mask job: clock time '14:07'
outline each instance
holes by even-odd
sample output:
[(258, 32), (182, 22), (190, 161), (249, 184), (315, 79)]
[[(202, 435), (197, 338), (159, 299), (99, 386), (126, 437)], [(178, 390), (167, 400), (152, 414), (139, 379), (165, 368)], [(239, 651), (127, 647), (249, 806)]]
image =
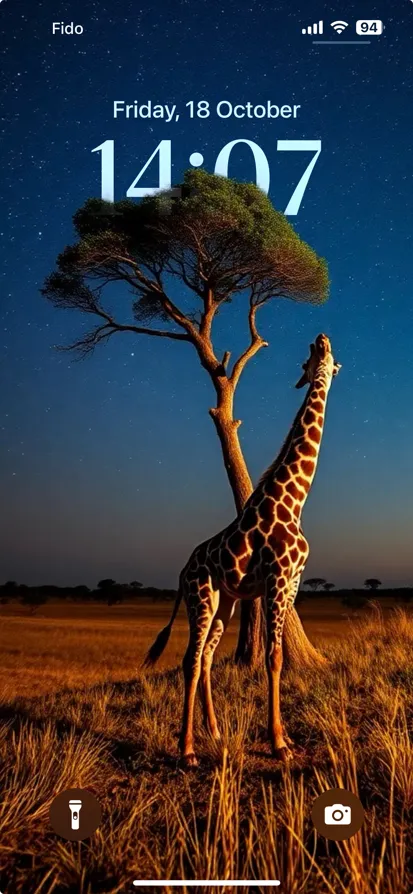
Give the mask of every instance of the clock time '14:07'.
[[(171, 189), (172, 167), (172, 159), (171, 140), (164, 139), (160, 142), (128, 188), (126, 196), (130, 198), (139, 198), (150, 195), (155, 195), (164, 191), (169, 191), (171, 195), (179, 197), (181, 193), (180, 187)], [(292, 194), (284, 213), (290, 216), (297, 215), (309, 180), (322, 148), (321, 140), (277, 140), (277, 151), (301, 151), (314, 153)], [(261, 147), (256, 143), (247, 139), (238, 139), (229, 142), (220, 150), (215, 164), (214, 173), (227, 177), (231, 151), (237, 144), (245, 144), (250, 147), (255, 162), (257, 186), (267, 194), (270, 186), (270, 170), (267, 158)], [(101, 196), (104, 201), (114, 202), (115, 156), (115, 140), (107, 140), (91, 151), (101, 153)], [(158, 155), (159, 172), (158, 185), (151, 187), (137, 186), (143, 175)], [(205, 160), (200, 152), (193, 152), (188, 159), (192, 167), (200, 167)]]

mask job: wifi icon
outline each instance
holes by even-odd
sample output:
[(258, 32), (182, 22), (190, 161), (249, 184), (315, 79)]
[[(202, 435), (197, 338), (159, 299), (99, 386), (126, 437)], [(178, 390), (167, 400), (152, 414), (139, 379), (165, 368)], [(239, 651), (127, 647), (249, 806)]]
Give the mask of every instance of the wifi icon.
[(340, 34), (344, 31), (347, 26), (348, 28), (348, 23), (347, 23), (343, 21), (336, 21), (332, 23), (331, 22), (331, 26), (336, 32), (336, 33)]

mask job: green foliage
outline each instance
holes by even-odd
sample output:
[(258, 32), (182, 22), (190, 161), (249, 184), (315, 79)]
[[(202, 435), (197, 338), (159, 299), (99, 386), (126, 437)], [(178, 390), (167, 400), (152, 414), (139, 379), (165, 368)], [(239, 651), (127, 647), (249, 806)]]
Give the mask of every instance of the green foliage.
[(177, 278), (202, 301), (210, 289), (217, 303), (229, 301), (235, 294), (248, 290), (253, 292), (255, 303), (262, 303), (272, 297), (284, 297), (320, 305), (327, 299), (329, 283), (326, 263), (299, 237), (285, 216), (274, 208), (267, 196), (256, 185), (243, 183), (199, 170), (185, 172), (182, 198), (174, 199), (167, 193), (145, 198), (141, 201), (123, 200), (113, 204), (92, 198), (73, 216), (78, 242), (66, 248), (58, 257), (56, 270), (47, 279), (42, 293), (58, 307), (79, 309), (87, 313), (97, 313), (101, 307), (102, 287), (111, 283), (122, 282), (127, 284), (134, 295), (133, 311), (136, 322), (171, 321), (170, 309), (165, 301), (165, 275)]

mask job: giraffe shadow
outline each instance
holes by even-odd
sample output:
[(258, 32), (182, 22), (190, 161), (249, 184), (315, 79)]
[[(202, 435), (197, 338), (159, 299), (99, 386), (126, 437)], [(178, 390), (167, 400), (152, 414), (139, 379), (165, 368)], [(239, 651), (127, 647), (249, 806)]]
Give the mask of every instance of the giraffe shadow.
[[(129, 772), (138, 770), (156, 774), (161, 766), (177, 771), (178, 757), (166, 748), (151, 749), (150, 760), (146, 752), (145, 744), (139, 737), (139, 716), (145, 708), (145, 697), (140, 677), (132, 680), (84, 687), (63, 689), (49, 696), (37, 696), (29, 698), (18, 698), (12, 703), (0, 703), (0, 724), (7, 726), (8, 730), (18, 733), (28, 726), (42, 734), (51, 723), (58, 739), (62, 741), (69, 735), (73, 735), (77, 738), (88, 734), (91, 743), (107, 746), (111, 758), (116, 765)], [(93, 714), (93, 703), (106, 689), (110, 691), (110, 699), (106, 711), (109, 716), (108, 731), (104, 722), (96, 724)], [(72, 708), (78, 709), (81, 704), (81, 720), (76, 720), (70, 716)], [(122, 699), (121, 703), (116, 702), (117, 697)], [(115, 727), (116, 731), (110, 731), (111, 726)], [(178, 729), (175, 736), (178, 740)], [(79, 715), (79, 709), (74, 712)]]
[[(178, 744), (181, 716), (182, 679), (180, 667), (155, 671), (149, 677), (139, 674), (128, 680), (101, 682), (89, 686), (67, 687), (47, 695), (16, 698), (14, 702), (0, 704), (0, 721), (16, 731), (28, 724), (42, 733), (51, 723), (60, 741), (70, 734), (79, 737), (87, 733), (91, 740), (106, 745), (111, 759), (127, 773), (145, 772), (149, 774), (181, 772)], [(241, 679), (241, 697), (251, 701), (254, 718), (251, 729), (253, 737), (245, 730), (238, 709), (229, 711), (227, 727), (224, 731), (222, 744), (216, 749), (202, 729), (200, 698), (197, 703), (196, 735), (198, 742), (199, 773), (209, 775), (222, 765), (223, 747), (236, 764), (242, 750), (249, 771), (258, 779), (279, 779), (284, 766), (271, 755), (265, 723), (261, 722), (262, 696), (259, 690), (261, 677), (260, 673)], [(214, 668), (215, 691), (219, 691), (224, 682), (230, 687), (234, 683), (233, 698), (235, 703), (240, 694), (239, 671), (233, 668), (231, 656), (222, 656)], [(313, 764), (304, 743), (298, 742), (294, 733), (294, 749), (297, 756), (292, 765), (293, 773)], [(166, 695), (172, 689), (174, 693), (173, 703), (169, 706)], [(157, 735), (156, 728), (161, 728), (161, 734)]]

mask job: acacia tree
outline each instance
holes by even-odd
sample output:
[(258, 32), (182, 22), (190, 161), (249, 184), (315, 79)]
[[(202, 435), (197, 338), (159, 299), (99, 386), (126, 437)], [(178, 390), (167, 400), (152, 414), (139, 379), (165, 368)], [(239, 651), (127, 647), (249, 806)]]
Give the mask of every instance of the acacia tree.
[(304, 581), (303, 586), (306, 586), (315, 591), (319, 589), (322, 585), (325, 589), (327, 585), (327, 581), (325, 579), (314, 577), (316, 578), (311, 578)]
[(366, 579), (364, 582), (364, 586), (368, 589), (375, 590), (379, 588), (382, 584), (382, 583), (379, 579), (371, 578), (370, 579)]
[[(64, 250), (57, 260), (57, 270), (48, 277), (42, 292), (56, 307), (78, 310), (97, 323), (68, 349), (83, 357), (117, 333), (131, 332), (137, 335), (180, 341), (194, 348), (214, 387), (217, 403), (209, 410), (221, 444), (225, 467), (237, 509), (241, 510), (252, 491), (252, 484), (237, 432), (242, 421), (234, 417), (234, 397), (239, 380), (248, 362), (268, 343), (257, 330), (257, 313), (270, 299), (285, 298), (316, 304), (326, 301), (329, 285), (326, 263), (298, 236), (283, 214), (275, 210), (266, 195), (254, 185), (241, 183), (200, 170), (185, 173), (181, 199), (166, 193), (143, 199), (140, 203), (124, 200), (113, 204), (92, 198), (73, 216), (78, 241)], [(215, 319), (224, 305), (242, 295), (246, 296), (246, 312), (249, 329), (249, 340), (244, 349), (232, 362), (229, 349), (219, 358), (214, 348), (212, 332)], [(261, 651), (259, 600), (242, 603), (240, 635), (236, 655), (239, 661), (254, 665)], [(287, 660), (305, 664), (322, 660), (308, 641), (296, 612), (293, 608), (287, 616), (284, 640)], [(132, 304), (122, 312), (122, 319), (102, 301), (110, 288), (112, 296), (114, 284), (119, 286), (118, 308), (123, 307), (121, 297), (125, 284), (132, 293)], [(171, 296), (170, 285), (178, 282), (182, 296), (179, 305)]]
[(102, 591), (106, 591), (112, 589), (116, 585), (116, 581), (113, 579), (103, 579), (98, 582), (97, 586), (98, 590)]

